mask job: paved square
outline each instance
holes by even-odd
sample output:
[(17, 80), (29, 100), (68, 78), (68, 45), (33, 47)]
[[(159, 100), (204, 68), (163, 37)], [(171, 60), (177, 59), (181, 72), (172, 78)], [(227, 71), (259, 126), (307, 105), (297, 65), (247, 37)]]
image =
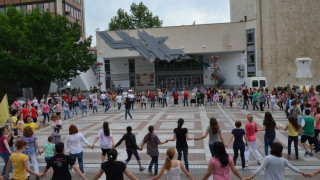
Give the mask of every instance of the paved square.
[[(185, 107), (181, 106), (175, 107), (170, 103), (168, 108), (163, 108), (156, 102), (156, 108), (151, 109), (149, 103), (147, 109), (142, 110), (136, 105), (135, 110), (130, 111), (134, 120), (124, 120), (124, 111), (123, 107), (119, 113), (115, 107), (112, 107), (105, 115), (103, 107), (98, 108), (98, 114), (92, 114), (91, 110), (88, 110), (88, 115), (83, 116), (79, 115), (75, 118), (63, 121), (62, 138), (65, 142), (65, 138), (68, 133), (68, 128), (70, 124), (75, 124), (81, 133), (86, 137), (90, 144), (92, 143), (104, 121), (108, 121), (116, 144), (126, 131), (126, 126), (131, 126), (136, 137), (139, 146), (144, 137), (148, 132), (148, 125), (155, 125), (155, 132), (162, 141), (173, 136), (173, 129), (176, 128), (178, 118), (184, 118), (185, 122), (184, 126), (188, 128), (190, 137), (199, 137), (203, 135), (209, 123), (209, 117), (216, 117), (222, 130), (223, 136), (226, 142), (229, 140), (230, 134), (236, 120), (242, 121), (243, 125), (247, 122), (246, 117), (247, 113), (252, 113), (255, 121), (258, 125), (258, 129), (262, 127), (264, 114), (256, 111), (246, 110), (234, 108), (232, 109), (228, 108), (224, 109), (220, 106), (203, 106), (197, 107), (191, 106)], [(200, 141), (188, 141), (189, 151), (188, 155), (190, 167), (190, 172), (194, 175), (195, 179), (201, 179), (202, 175), (206, 172), (207, 164), (210, 158), (210, 152), (208, 146), (208, 137)], [(94, 151), (84, 145), (84, 164), (86, 175), (89, 179), (93, 177), (100, 167), (100, 160), (101, 152), (99, 142), (97, 142)], [(320, 154), (315, 154), (314, 158), (308, 157), (304, 157), (304, 150), (299, 142), (300, 161), (293, 158), (289, 159), (292, 164), (299, 167), (302, 171), (311, 172), (320, 167)], [(283, 156), (287, 158), (287, 150), (288, 132), (277, 130), (276, 141), (281, 142), (284, 146)], [(134, 156), (128, 166), (130, 171), (142, 179), (150, 178), (149, 174), (139, 172), (137, 163)], [(40, 129), (36, 133), (41, 147), (45, 144), (50, 131), (50, 127)], [(164, 162), (166, 149), (169, 147), (175, 147), (175, 142), (170, 142), (159, 147), (160, 154), (159, 159), (159, 170)], [(245, 171), (239, 170), (244, 177), (247, 177), (256, 170), (258, 166), (252, 155), (250, 155), (249, 169)], [(257, 146), (263, 161), (264, 155), (264, 132), (257, 133)], [(287, 121), (282, 111), (278, 111), (272, 115), (278, 124), (285, 125)], [(143, 166), (147, 168), (151, 158), (146, 153), (146, 145), (143, 151), (139, 152)], [(124, 141), (117, 149), (119, 153), (119, 160), (123, 161), (127, 158)], [(304, 179), (301, 175), (295, 174), (291, 170), (286, 170), (285, 175), (287, 180)], [(44, 155), (38, 156), (40, 165), (43, 169), (44, 163)], [(232, 144), (227, 147), (227, 153), (233, 155)], [(263, 173), (256, 178), (257, 179), (263, 179)], [(80, 179), (77, 175), (73, 173), (74, 179)], [(240, 156), (237, 161), (240, 166)], [(187, 179), (183, 174), (181, 179)], [(237, 179), (233, 174), (232, 179)], [(166, 179), (165, 175), (160, 179)], [(319, 179), (319, 176), (312, 179)], [(238, 165), (237, 169), (242, 169)]]

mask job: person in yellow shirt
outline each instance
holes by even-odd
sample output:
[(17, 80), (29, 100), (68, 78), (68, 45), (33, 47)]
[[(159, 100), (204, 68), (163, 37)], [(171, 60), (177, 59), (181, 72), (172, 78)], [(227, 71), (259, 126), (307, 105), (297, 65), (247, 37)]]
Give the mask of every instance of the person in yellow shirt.
[(296, 118), (294, 118), (296, 117), (292, 115), (288, 117), (288, 121), (289, 121), (286, 126), (283, 130), (289, 130), (288, 137), (288, 157), (290, 157), (291, 153), (291, 146), (292, 140), (294, 143), (295, 152), (296, 156), (296, 159), (299, 159), (298, 148), (298, 132), (300, 128), (300, 127)]
[(18, 130), (16, 124), (17, 126), (17, 115), (18, 111), (14, 110), (12, 111), (11, 122), (11, 126), (13, 130), (14, 134), (14, 136), (17, 136), (18, 134)]
[(307, 90), (305, 86), (303, 86), (302, 90), (303, 94), (305, 92), (307, 92)]
[(28, 179), (27, 172), (40, 178), (42, 177), (42, 174), (35, 173), (35, 172), (30, 169), (27, 161), (29, 159), (27, 155), (23, 154), (23, 150), (24, 152), (26, 148), (26, 142), (22, 140), (18, 140), (15, 145), (16, 145), (16, 152), (12, 154), (9, 158), (8, 165), (5, 171), (5, 175), (4, 178), (7, 179), (9, 171), (9, 167), (10, 167), (12, 163), (14, 169), (13, 172), (13, 179), (19, 180), (23, 180)]
[(40, 129), (40, 125), (39, 127), (36, 123), (32, 122), (32, 118), (29, 116), (26, 117), (27, 121), (28, 122), (24, 122), (26, 123), (22, 126), (22, 131), (24, 131), (24, 129), (28, 126), (30, 126), (32, 129), (34, 134), (35, 134), (35, 130), (39, 130)]

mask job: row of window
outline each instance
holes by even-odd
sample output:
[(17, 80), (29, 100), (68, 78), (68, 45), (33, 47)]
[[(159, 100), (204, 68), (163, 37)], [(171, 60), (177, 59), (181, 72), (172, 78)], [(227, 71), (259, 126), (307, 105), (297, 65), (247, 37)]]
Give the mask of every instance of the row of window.
[(81, 0), (72, 0), (75, 2), (79, 4), (81, 4)]
[[(55, 3), (56, 2), (51, 2), (47, 3), (32, 4), (28, 5), (21, 5), (15, 6), (17, 9), (23, 11), (24, 13), (35, 10), (37, 8), (39, 9), (40, 13), (43, 13), (45, 11), (51, 11), (49, 12), (54, 13), (56, 12)], [(2, 8), (0, 8), (0, 11), (5, 12), (6, 10), (6, 8), (4, 7)]]
[(65, 12), (70, 12), (69, 16), (70, 15), (72, 17), (81, 21), (82, 20), (81, 11), (80, 11), (76, 9), (71, 6), (70, 6), (67, 4), (65, 4)]

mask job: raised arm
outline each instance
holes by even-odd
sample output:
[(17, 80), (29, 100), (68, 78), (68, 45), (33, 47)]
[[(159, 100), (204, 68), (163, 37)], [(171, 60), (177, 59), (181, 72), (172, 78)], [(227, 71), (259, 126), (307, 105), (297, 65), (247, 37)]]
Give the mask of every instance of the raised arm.
[(156, 180), (162, 177), (163, 174), (165, 170), (165, 164), (164, 164), (158, 174), (159, 175), (152, 177), (154, 178), (148, 179), (151, 180)]
[(167, 141), (175, 141), (176, 139), (176, 134), (175, 132), (172, 139), (167, 139)]
[(266, 130), (266, 126), (264, 124), (263, 127), (257, 131), (265, 131)]
[(208, 129), (206, 130), (204, 135), (198, 138), (195, 137), (194, 140), (201, 140), (207, 137), (209, 132), (208, 133)]
[(121, 144), (124, 139), (125, 141), (126, 135), (127, 134), (123, 135), (121, 139), (116, 143), (115, 147), (117, 147)]
[(231, 134), (231, 136), (227, 144), (225, 144), (226, 148), (233, 140), (234, 136), (234, 134)]
[(243, 179), (238, 171), (235, 166), (233, 161), (230, 162), (230, 167), (232, 171), (238, 178), (242, 180)]
[(219, 134), (221, 142), (225, 145), (224, 139), (222, 135), (221, 131), (219, 131)]
[(93, 179), (94, 180), (98, 180), (102, 175), (104, 171), (101, 167), (99, 171)]
[(185, 174), (190, 178), (188, 179), (194, 180), (194, 178), (192, 176), (187, 170), (181, 161), (180, 162), (180, 167)]
[(193, 138), (190, 138), (188, 133), (186, 133), (186, 139), (189, 140), (193, 140)]
[(207, 180), (212, 173), (213, 169), (213, 167), (211, 163), (210, 164), (209, 162), (208, 167), (206, 174), (203, 176), (202, 180)]
[(83, 174), (79, 168), (74, 164), (72, 167), (82, 178), (82, 179), (87, 180), (87, 179)]
[(99, 137), (97, 136), (91, 146), (92, 150), (94, 148), (95, 144), (99, 139)]
[(127, 167), (124, 172), (124, 173), (129, 179), (134, 180), (140, 180), (132, 174), (128, 169)]

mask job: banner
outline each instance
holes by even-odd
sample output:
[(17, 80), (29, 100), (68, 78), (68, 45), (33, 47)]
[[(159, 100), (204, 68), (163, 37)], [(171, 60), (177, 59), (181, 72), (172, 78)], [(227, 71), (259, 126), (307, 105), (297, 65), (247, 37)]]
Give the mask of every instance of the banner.
[(3, 98), (0, 104), (0, 125), (2, 125), (7, 122), (7, 121), (9, 118), (9, 109), (8, 102), (7, 93)]

